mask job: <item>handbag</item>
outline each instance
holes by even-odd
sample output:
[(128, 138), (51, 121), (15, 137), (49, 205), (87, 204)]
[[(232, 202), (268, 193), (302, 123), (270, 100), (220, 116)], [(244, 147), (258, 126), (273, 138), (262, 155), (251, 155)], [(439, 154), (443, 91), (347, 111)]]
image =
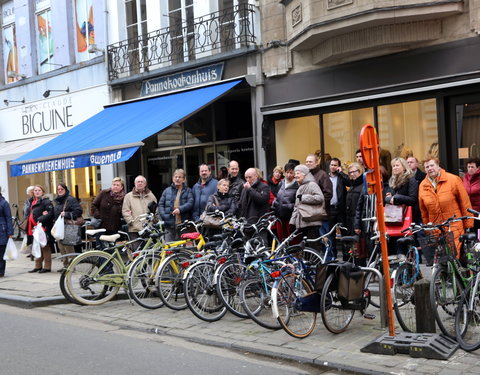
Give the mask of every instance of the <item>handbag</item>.
[[(80, 216), (75, 219), (68, 219), (64, 218), (65, 225), (72, 225), (83, 226), (85, 223), (84, 217)], [(65, 200), (65, 202), (63, 210), (64, 212), (66, 207), (67, 202)]]
[(74, 246), (80, 244), (82, 240), (81, 233), (81, 228), (79, 225), (71, 224), (65, 224), (64, 233), (64, 237), (61, 241), (62, 244), (68, 246)]
[(24, 219), (19, 225), (19, 229), (26, 233), (27, 232), (28, 224), (28, 217)]
[(403, 223), (403, 219), (404, 209), (403, 205), (396, 205), (386, 204), (384, 208), (384, 214), (385, 222), (388, 223), (395, 223), (399, 224)]
[[(223, 218), (212, 215), (209, 215), (206, 210), (201, 214), (200, 218), (203, 222), (203, 226), (207, 228), (211, 228), (218, 229), (222, 227), (221, 221), (222, 219)], [(216, 197), (214, 195), (215, 205), (219, 207), (219, 203)]]
[(311, 222), (315, 221), (326, 220), (325, 219), (327, 215), (324, 205), (314, 205), (300, 204), (297, 206), (297, 210), (302, 220), (306, 222)]

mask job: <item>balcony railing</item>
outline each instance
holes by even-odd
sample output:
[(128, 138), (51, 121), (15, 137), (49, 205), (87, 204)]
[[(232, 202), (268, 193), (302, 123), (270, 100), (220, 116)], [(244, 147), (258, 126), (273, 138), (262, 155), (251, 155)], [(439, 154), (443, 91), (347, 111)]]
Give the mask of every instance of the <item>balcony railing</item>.
[(255, 13), (253, 5), (249, 4), (244, 4), (196, 18), (134, 38), (109, 45), (107, 49), (108, 61), (109, 81), (183, 62), (190, 61), (220, 53), (232, 51), (244, 47), (255, 45), (254, 19)]

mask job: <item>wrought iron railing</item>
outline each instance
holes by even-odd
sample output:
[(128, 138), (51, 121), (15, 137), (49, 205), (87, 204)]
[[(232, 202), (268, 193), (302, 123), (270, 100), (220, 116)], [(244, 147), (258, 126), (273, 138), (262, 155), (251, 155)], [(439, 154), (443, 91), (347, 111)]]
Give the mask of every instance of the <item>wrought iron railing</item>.
[(108, 61), (109, 81), (124, 77), (183, 62), (190, 61), (220, 53), (232, 51), (242, 47), (255, 45), (254, 19), (255, 15), (254, 6), (250, 4), (242, 4), (222, 11), (216, 12), (165, 28), (134, 38), (109, 45), (107, 49)]

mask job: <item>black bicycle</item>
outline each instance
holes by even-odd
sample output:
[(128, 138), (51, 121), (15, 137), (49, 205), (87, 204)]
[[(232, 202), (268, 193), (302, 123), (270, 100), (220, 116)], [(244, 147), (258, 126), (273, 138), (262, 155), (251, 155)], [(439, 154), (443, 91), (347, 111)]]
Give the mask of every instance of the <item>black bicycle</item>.
[(20, 240), (24, 237), (21, 235), (25, 232), (24, 231), (21, 227), (22, 222), (19, 217), (18, 209), (18, 205), (14, 203), (13, 203), (11, 208), (15, 209), (15, 216), (12, 216), (12, 221), (14, 232), (14, 239), (16, 240)]

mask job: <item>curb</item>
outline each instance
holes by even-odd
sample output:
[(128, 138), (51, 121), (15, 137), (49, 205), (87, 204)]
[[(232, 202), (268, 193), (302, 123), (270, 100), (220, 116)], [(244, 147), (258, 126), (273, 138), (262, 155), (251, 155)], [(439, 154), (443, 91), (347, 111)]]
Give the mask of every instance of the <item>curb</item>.
[(277, 351), (253, 347), (250, 342), (250, 344), (238, 342), (230, 344), (220, 341), (212, 339), (207, 339), (188, 335), (184, 335), (176, 333), (172, 333), (170, 329), (165, 330), (159, 327), (147, 329), (147, 332), (153, 333), (161, 336), (162, 335), (174, 337), (178, 338), (198, 344), (223, 348), (239, 352), (247, 352), (266, 357), (291, 361), (308, 365), (312, 365), (321, 369), (330, 370), (345, 371), (351, 373), (370, 375), (385, 375), (386, 372), (377, 371), (333, 362), (319, 358), (312, 358), (299, 355), (295, 355)]
[(51, 305), (64, 304), (69, 302), (62, 296), (37, 298), (18, 296), (14, 295), (0, 294), (0, 303), (13, 306), (24, 308), (28, 308), (43, 307)]

